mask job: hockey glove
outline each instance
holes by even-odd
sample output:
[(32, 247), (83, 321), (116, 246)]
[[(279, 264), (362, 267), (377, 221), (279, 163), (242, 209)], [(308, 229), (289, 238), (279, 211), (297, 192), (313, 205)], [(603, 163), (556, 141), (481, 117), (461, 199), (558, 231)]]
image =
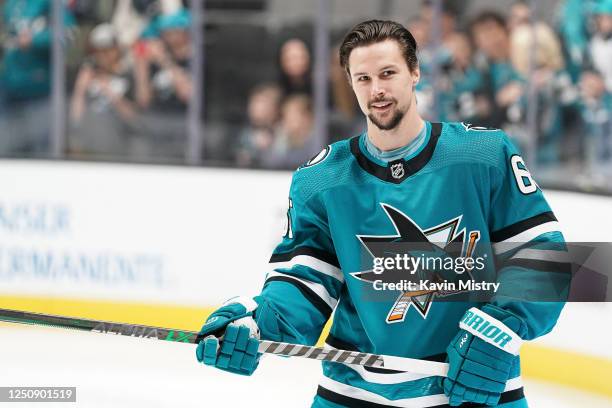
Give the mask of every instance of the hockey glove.
[(196, 356), (199, 362), (216, 367), (223, 370), (242, 375), (251, 375), (258, 366), (260, 356), (257, 352), (259, 344), (259, 330), (252, 314), (257, 307), (257, 302), (250, 298), (233, 298), (210, 315), (199, 333), (206, 337), (197, 345)]
[(451, 406), (457, 406), (464, 402), (470, 402), (496, 406), (508, 380), (513, 362), (518, 354), (522, 341), (518, 334), (523, 324), (520, 318), (509, 312), (491, 304), (487, 304), (480, 310), (476, 308), (469, 309), (460, 321), (460, 330), (447, 349), (449, 368), (448, 376), (442, 380), (442, 384)]

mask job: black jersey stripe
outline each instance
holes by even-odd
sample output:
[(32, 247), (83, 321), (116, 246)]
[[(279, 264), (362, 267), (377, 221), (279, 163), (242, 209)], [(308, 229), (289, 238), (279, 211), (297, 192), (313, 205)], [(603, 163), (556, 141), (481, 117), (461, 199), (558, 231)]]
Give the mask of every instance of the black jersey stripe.
[(305, 284), (301, 282), (297, 279), (293, 279), (289, 277), (281, 276), (272, 276), (265, 281), (264, 287), (269, 283), (275, 281), (279, 281), (289, 283), (295, 286), (310, 303), (321, 312), (324, 317), (327, 318), (331, 315), (332, 309), (321, 297)]
[(492, 242), (502, 242), (534, 227), (553, 221), (558, 221), (553, 212), (548, 211), (518, 222), (491, 233), (490, 236)]
[(542, 260), (531, 259), (517, 258), (511, 258), (500, 265), (504, 267), (511, 266), (516, 266), (538, 271), (548, 272), (552, 272), (568, 274), (572, 274), (572, 264), (568, 262), (558, 262)]
[[(360, 136), (353, 137), (350, 141), (350, 149), (355, 158), (362, 169), (371, 174), (384, 181), (391, 182), (396, 184), (400, 183), (423, 168), (430, 160), (433, 155), (437, 143), (442, 131), (442, 123), (431, 123), (431, 132), (429, 140), (426, 146), (415, 156), (408, 160), (397, 160), (390, 163), (386, 166), (382, 166), (370, 160), (361, 150), (359, 143)], [(404, 168), (404, 175), (398, 178), (393, 177), (391, 167), (395, 163), (402, 163)]]
[(274, 263), (285, 262), (289, 261), (295, 257), (301, 255), (305, 255), (310, 256), (319, 260), (340, 268), (339, 261), (335, 255), (324, 250), (312, 247), (304, 246), (299, 246), (290, 252), (273, 254), (270, 259), (269, 263)]
[[(524, 392), (524, 387), (519, 388), (514, 390), (508, 391), (502, 393), (499, 400), (498, 405), (511, 402), (517, 401), (522, 399), (525, 397)], [(466, 403), (459, 405), (459, 407), (468, 408), (472, 408), (489, 407), (486, 405), (478, 404), (474, 403)], [(448, 408), (452, 407), (448, 404), (442, 404), (444, 405), (438, 405), (430, 408)]]
[[(362, 400), (337, 393), (319, 385), (317, 391), (317, 395), (326, 400), (346, 407), (355, 408), (402, 408), (395, 406), (381, 404)], [(507, 403), (520, 400), (520, 399), (524, 398), (524, 391), (522, 387), (515, 390), (507, 391), (501, 394), (499, 404)], [(464, 403), (458, 407), (467, 408), (488, 407), (485, 405), (471, 403)], [(450, 408), (449, 404), (432, 406), (431, 408)]]
[(357, 347), (352, 344), (338, 338), (329, 333), (326, 339), (325, 338), (325, 343), (335, 348), (340, 349), (351, 351), (356, 351), (361, 352)]

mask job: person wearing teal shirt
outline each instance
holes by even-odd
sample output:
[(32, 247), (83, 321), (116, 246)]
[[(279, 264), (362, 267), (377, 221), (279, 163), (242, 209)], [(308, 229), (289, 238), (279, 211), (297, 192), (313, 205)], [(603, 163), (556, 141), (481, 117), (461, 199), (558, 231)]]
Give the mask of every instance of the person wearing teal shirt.
[(489, 105), (486, 110), (482, 108), (476, 123), (485, 126), (500, 128), (512, 120), (513, 111), (520, 109), (522, 104), (524, 80), (513, 67), (510, 58), (510, 38), (505, 19), (502, 15), (491, 11), (484, 11), (473, 19), (470, 25), (470, 33), (477, 48), (476, 65), (482, 75), (482, 84), (479, 93), (485, 97), (484, 101)]
[[(50, 106), (49, 97), (51, 86), (51, 51), (52, 45), (51, 0), (7, 0), (2, 7), (2, 24), (4, 32), (3, 55), (0, 67), (0, 93), (2, 109), (1, 113), (2, 127), (0, 135), (0, 154), (43, 153), (48, 147), (48, 130), (50, 126)], [(64, 23), (67, 33), (74, 24), (74, 19), (66, 8), (64, 15)]]

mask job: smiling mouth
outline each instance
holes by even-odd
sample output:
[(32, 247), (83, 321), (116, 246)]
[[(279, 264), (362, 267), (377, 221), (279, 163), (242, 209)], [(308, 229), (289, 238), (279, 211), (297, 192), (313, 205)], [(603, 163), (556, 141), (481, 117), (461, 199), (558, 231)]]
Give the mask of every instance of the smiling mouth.
[(391, 107), (393, 103), (390, 101), (381, 101), (379, 102), (375, 102), (370, 104), (370, 108), (376, 111), (384, 111)]

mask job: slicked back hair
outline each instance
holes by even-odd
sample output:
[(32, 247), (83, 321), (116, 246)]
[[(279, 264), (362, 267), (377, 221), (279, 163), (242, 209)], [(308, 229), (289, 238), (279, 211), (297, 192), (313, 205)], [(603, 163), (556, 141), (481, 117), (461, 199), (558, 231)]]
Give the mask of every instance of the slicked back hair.
[(339, 50), (340, 58), (340, 64), (350, 76), (350, 68), (348, 63), (351, 52), (356, 48), (361, 46), (365, 46), (388, 40), (395, 40), (399, 45), (408, 67), (411, 72), (415, 70), (418, 66), (417, 49), (417, 44), (412, 34), (402, 25), (396, 22), (387, 20), (369, 20), (355, 25), (344, 38)]

